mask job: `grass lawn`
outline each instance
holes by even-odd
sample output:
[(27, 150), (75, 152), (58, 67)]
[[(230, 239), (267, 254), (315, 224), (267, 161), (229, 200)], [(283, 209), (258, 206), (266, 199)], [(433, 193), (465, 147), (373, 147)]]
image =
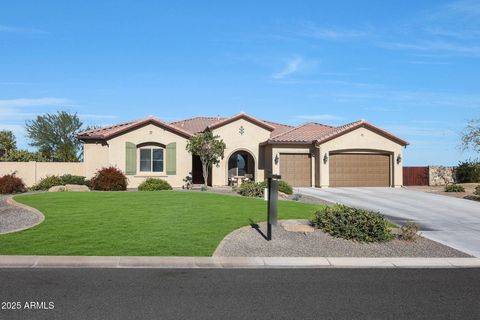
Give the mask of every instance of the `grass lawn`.
[[(45, 215), (45, 221), (36, 227), (17, 233), (0, 235), (0, 255), (87, 255), (190, 256), (210, 256), (224, 237), (233, 230), (251, 223), (266, 220), (266, 202), (262, 200), (207, 193), (192, 192), (164, 191), (162, 192), (132, 192), (46, 193), (16, 196), (15, 201), (37, 208)], [(317, 207), (321, 206), (288, 201), (279, 201), (279, 219), (300, 218), (311, 219)]]

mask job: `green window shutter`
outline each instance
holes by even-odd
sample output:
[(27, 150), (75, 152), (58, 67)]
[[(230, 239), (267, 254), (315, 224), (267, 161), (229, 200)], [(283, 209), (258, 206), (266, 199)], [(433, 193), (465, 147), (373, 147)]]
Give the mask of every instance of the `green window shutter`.
[(126, 169), (125, 171), (127, 175), (135, 175), (136, 173), (136, 169), (137, 165), (136, 156), (137, 152), (135, 144), (130, 142), (126, 142), (125, 149), (126, 147)]
[(176, 175), (176, 142), (172, 142), (174, 143), (169, 143), (166, 147), (166, 174), (169, 175)]

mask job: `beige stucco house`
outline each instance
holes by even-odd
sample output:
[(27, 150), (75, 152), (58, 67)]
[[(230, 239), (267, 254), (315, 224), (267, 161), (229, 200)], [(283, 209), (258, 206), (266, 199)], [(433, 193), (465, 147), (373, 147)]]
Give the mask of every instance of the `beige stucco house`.
[(148, 177), (157, 177), (167, 180), (173, 187), (181, 187), (184, 183), (183, 179), (191, 173), (194, 183), (203, 183), (200, 160), (186, 151), (187, 140), (194, 134), (208, 130), (219, 136), (226, 144), (224, 157), (217, 166), (212, 167), (208, 185), (225, 186), (246, 178), (257, 181), (263, 181), (268, 173), (280, 174), (284, 180), (296, 187), (324, 187), (385, 186), (398, 187), (402, 185), (402, 152), (407, 142), (363, 120), (337, 127), (311, 122), (298, 126), (292, 126), (258, 119), (242, 113), (228, 118), (212, 117), (199, 117), (167, 123), (153, 117), (79, 133), (78, 137), (84, 144), (84, 157), (85, 175), (90, 178), (99, 168), (113, 165), (125, 172), (129, 180), (129, 187), (135, 187)]

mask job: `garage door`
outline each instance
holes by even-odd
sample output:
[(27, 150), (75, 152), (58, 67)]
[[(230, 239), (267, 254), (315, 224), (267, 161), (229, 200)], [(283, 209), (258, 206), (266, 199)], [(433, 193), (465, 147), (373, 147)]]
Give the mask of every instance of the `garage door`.
[(390, 186), (390, 156), (383, 154), (330, 154), (330, 164), (329, 168), (330, 184), (331, 187), (386, 187)]
[(311, 159), (309, 154), (280, 154), (280, 174), (283, 180), (287, 182), (294, 187), (311, 187)]

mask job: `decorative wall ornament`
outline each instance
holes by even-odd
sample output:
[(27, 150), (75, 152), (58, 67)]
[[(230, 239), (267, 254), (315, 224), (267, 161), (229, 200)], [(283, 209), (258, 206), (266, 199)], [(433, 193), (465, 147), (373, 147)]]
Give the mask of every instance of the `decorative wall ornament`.
[(245, 132), (245, 130), (243, 126), (240, 126), (239, 131), (240, 135), (243, 135)]

